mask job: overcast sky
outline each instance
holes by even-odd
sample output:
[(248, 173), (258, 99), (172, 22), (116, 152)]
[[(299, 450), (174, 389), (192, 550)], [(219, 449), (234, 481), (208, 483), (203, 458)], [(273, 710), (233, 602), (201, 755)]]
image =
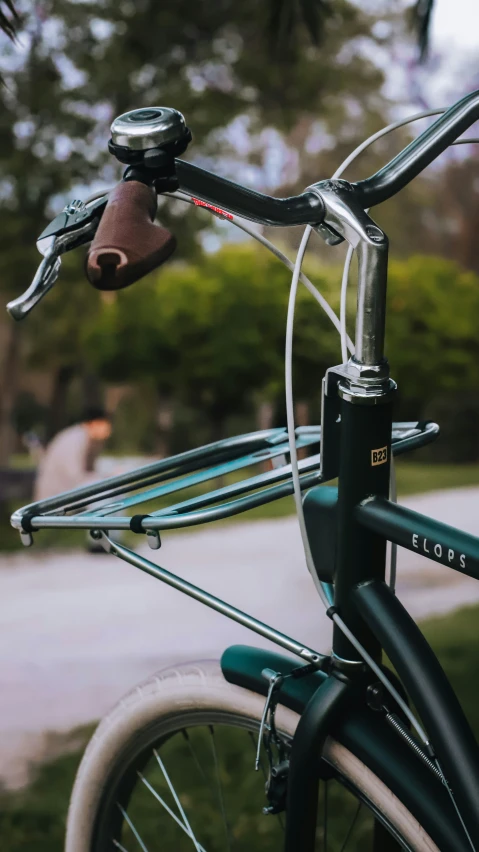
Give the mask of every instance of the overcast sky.
[(436, 0), (432, 23), (432, 47), (438, 49), (448, 46), (460, 48), (465, 47), (470, 48), (479, 47), (479, 0)]

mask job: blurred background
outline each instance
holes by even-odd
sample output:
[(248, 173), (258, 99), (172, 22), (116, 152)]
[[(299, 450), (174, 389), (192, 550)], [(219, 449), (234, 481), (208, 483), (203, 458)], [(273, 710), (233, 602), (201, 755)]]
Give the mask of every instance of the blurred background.
[[(29, 285), (39, 259), (34, 242), (47, 222), (69, 200), (115, 184), (122, 170), (108, 153), (109, 124), (126, 109), (161, 103), (182, 110), (195, 138), (186, 155), (199, 164), (277, 196), (296, 193), (312, 182), (330, 175), (346, 155), (369, 134), (406, 113), (449, 104), (478, 85), (477, 48), (467, 23), (474, 5), (463, 0), (463, 15), (447, 0), (438, 1), (431, 21), (429, 56), (421, 65), (410, 6), (391, 2), (341, 2), (319, 8), (317, 20), (303, 15), (308, 3), (224, 3), (76, 2), (17, 3), (20, 18), (16, 42), (1, 38), (0, 63), (4, 78), (0, 124), (0, 287), (4, 303)], [(24, 324), (14, 324), (4, 311), (0, 316), (0, 497), (2, 504), (3, 548), (17, 541), (8, 531), (9, 500), (28, 498), (40, 449), (60, 430), (77, 420), (85, 408), (102, 404), (114, 417), (108, 453), (162, 456), (237, 432), (284, 423), (283, 352), (288, 272), (229, 225), (200, 210), (166, 199), (161, 202), (160, 217), (179, 238), (174, 260), (130, 291), (100, 295), (85, 281), (81, 249), (65, 258), (60, 283)], [(479, 302), (476, 220), (479, 168), (474, 144), (454, 147), (399, 197), (374, 212), (391, 239), (387, 354), (401, 391), (397, 419), (440, 418), (443, 435), (429, 455), (434, 463), (476, 463), (479, 457), (479, 395), (471, 390), (479, 346), (476, 330)], [(299, 420), (305, 424), (319, 419), (320, 376), (340, 357), (338, 336), (307, 293), (302, 293), (298, 306), (295, 386)], [(328, 249), (317, 238), (310, 253), (310, 275), (337, 308), (343, 247)], [(423, 122), (382, 139), (350, 168), (346, 176), (355, 179), (370, 174), (427, 124)], [(294, 255), (301, 229), (267, 233)]]
[[(194, 136), (185, 158), (249, 186), (277, 196), (290, 195), (331, 174), (354, 147), (385, 124), (411, 113), (448, 105), (479, 86), (478, 48), (479, 14), (475, 0), (435, 0), (425, 49), (426, 3), (391, 0), (341, 0), (319, 4), (298, 0), (242, 0), (156, 2), (152, 0), (17, 0), (16, 40), (0, 34), (0, 301), (2, 305), (28, 287), (40, 258), (34, 243), (46, 224), (69, 201), (115, 185), (122, 171), (107, 151), (111, 119), (131, 108), (160, 104), (181, 110)], [(59, 283), (28, 320), (16, 325), (0, 307), (0, 544), (7, 581), (25, 566), (17, 537), (7, 522), (13, 508), (30, 500), (43, 448), (62, 430), (81, 419), (85, 408), (103, 407), (112, 417), (112, 433), (97, 464), (100, 473), (134, 465), (138, 459), (158, 458), (237, 433), (284, 424), (284, 334), (290, 274), (278, 261), (207, 211), (160, 198), (159, 218), (178, 237), (178, 251), (164, 268), (126, 291), (99, 294), (85, 280), (83, 250), (65, 256)], [(391, 242), (386, 351), (400, 389), (396, 420), (435, 419), (443, 431), (436, 444), (400, 464), (398, 475), (401, 495), (479, 485), (479, 256), (477, 239), (479, 174), (478, 146), (471, 142), (451, 149), (400, 195), (373, 212)], [(320, 381), (326, 368), (340, 361), (339, 337), (308, 293), (300, 290), (297, 307), (294, 376), (297, 422), (303, 426), (320, 421)], [(27, 618), (20, 602), (28, 580), (22, 586), (5, 588), (12, 601), (3, 622), (2, 659), (11, 661), (17, 652), (21, 665), (4, 668), (9, 719), (36, 696), (34, 683), (50, 679), (59, 695), (63, 672), (35, 659), (31, 648), (45, 634), (33, 601)], [(330, 249), (315, 237), (305, 265), (309, 276), (337, 311), (344, 247)], [(36, 728), (65, 730), (94, 718), (127, 685), (154, 666), (151, 654), (132, 661), (101, 701), (77, 713), (42, 717)], [(351, 181), (370, 175), (432, 121), (427, 119), (389, 135), (363, 154), (345, 174)], [(51, 836), (35, 827), (13, 840), (8, 815), (3, 817), (11, 851), (60, 836), (64, 811), (58, 813)], [(42, 567), (54, 552), (82, 541), (46, 534), (38, 536)], [(85, 676), (111, 642), (111, 635), (78, 669), (74, 703), (80, 707)], [(292, 258), (301, 238), (301, 229), (265, 231)], [(476, 492), (472, 488), (462, 502), (442, 503), (437, 515), (463, 514)], [(292, 514), (291, 502), (257, 512), (256, 519)], [(21, 645), (25, 621), (38, 624), (29, 647)], [(221, 529), (213, 544), (224, 555), (229, 547)], [(17, 674), (26, 659), (30, 686)], [(105, 676), (99, 672), (87, 688), (94, 691)], [(86, 599), (77, 624), (88, 624)], [(48, 582), (59, 583), (60, 562), (56, 567)], [(184, 551), (185, 565), (195, 549), (191, 543)], [(107, 591), (98, 593), (106, 612)], [(431, 615), (425, 603), (417, 615)], [(71, 657), (61, 664), (76, 670)], [(30, 719), (23, 732), (36, 729)]]

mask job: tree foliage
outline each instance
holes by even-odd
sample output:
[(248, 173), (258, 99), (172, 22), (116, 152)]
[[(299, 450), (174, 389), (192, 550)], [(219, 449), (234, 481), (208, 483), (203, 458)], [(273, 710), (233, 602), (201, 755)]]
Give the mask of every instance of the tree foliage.
[[(133, 288), (118, 294), (114, 302), (102, 305), (95, 321), (90, 325), (84, 342), (93, 364), (105, 379), (116, 381), (126, 379), (155, 385), (161, 392), (205, 413), (221, 432), (227, 419), (248, 409), (253, 395), (274, 400), (281, 408), (284, 392), (284, 337), (290, 274), (275, 259), (251, 246), (226, 246), (215, 255), (206, 255), (193, 265), (172, 265)], [(400, 391), (399, 416), (421, 418), (432, 400), (452, 392), (464, 392), (474, 386), (479, 356), (479, 341), (476, 330), (479, 307), (479, 277), (454, 263), (437, 257), (415, 256), (405, 261), (391, 261), (389, 280), (386, 352)], [(296, 398), (306, 400), (317, 410), (322, 376), (327, 368), (340, 361), (338, 334), (305, 288), (300, 287), (295, 319), (294, 384)], [(324, 268), (310, 260), (309, 276), (338, 310), (340, 269)], [(349, 314), (354, 315), (354, 282), (352, 278)]]
[[(39, 261), (34, 242), (46, 223), (46, 217), (59, 210), (72, 191), (84, 198), (88, 185), (110, 185), (120, 178), (121, 169), (106, 151), (111, 119), (128, 108), (163, 103), (183, 110), (195, 136), (188, 155), (221, 172), (233, 173), (241, 160), (264, 166), (266, 144), (263, 132), (267, 126), (283, 134), (290, 134), (306, 113), (336, 122), (345, 89), (358, 101), (378, 100), (368, 92), (380, 85), (383, 75), (359, 48), (358, 39), (368, 38), (372, 21), (351, 2), (338, 0), (337, 13), (324, 22), (326, 39), (320, 49), (311, 39), (309, 5), (301, 0), (293, 40), (272, 59), (269, 46), (272, 5), (226, 0), (217, 3), (181, 1), (167, 5), (148, 0), (134, 3), (129, 0), (73, 3), (68, 0), (33, 4), (18, 0), (19, 25), (15, 44), (5, 37), (0, 49), (5, 86), (0, 87), (0, 278), (4, 301), (26, 288)], [(4, 463), (15, 442), (12, 426), (22, 363), (31, 364), (32, 354), (45, 366), (64, 375), (74, 362), (81, 371), (84, 353), (72, 351), (78, 335), (68, 333), (74, 315), (88, 317), (91, 294), (84, 288), (75, 291), (75, 310), (69, 303), (66, 286), (61, 278), (55, 295), (55, 347), (49, 345), (45, 329), (43, 345), (36, 325), (30, 321), (17, 329), (5, 315), (0, 321), (0, 359), (7, 366), (0, 384), (0, 460)], [(212, 226), (209, 217), (185, 217), (183, 205), (164, 204), (161, 213), (165, 224), (181, 234), (179, 255), (191, 259), (199, 249), (198, 232)], [(52, 317), (42, 306), (36, 316)], [(62, 328), (61, 303), (66, 311)]]
[(415, 416), (422, 416), (426, 405), (433, 398), (448, 392), (466, 391), (477, 386), (477, 365), (479, 361), (479, 338), (477, 334), (477, 318), (479, 314), (479, 279), (477, 275), (463, 269), (456, 263), (437, 257), (414, 256), (405, 261), (390, 264), (386, 348), (394, 377), (398, 382), (402, 397), (407, 402), (410, 413), (416, 406)]
[[(19, 0), (18, 42), (2, 44), (5, 85), (1, 90), (0, 143), (0, 278), (5, 299), (25, 288), (39, 259), (34, 244), (49, 212), (57, 212), (69, 192), (85, 197), (87, 185), (111, 184), (122, 172), (106, 152), (111, 118), (132, 107), (163, 103), (182, 109), (195, 137), (187, 155), (210, 168), (251, 184), (245, 165), (264, 181), (279, 182), (281, 167), (270, 168), (280, 149), (287, 152), (287, 182), (301, 190), (307, 182), (329, 176), (342, 157), (365, 135), (387, 120), (387, 106), (381, 91), (383, 74), (375, 61), (375, 19), (361, 5), (347, 0), (275, 0), (259, 4), (253, 0), (164, 4), (149, 0), (112, 0), (31, 4)], [(243, 248), (227, 248), (215, 256), (202, 256), (199, 233), (212, 227), (208, 216), (185, 216), (184, 206), (166, 201), (160, 215), (179, 237), (179, 259), (190, 263), (174, 266), (119, 296), (115, 304), (106, 304), (85, 284), (81, 284), (81, 255), (70, 259), (53, 294), (20, 329), (2, 320), (0, 357), (7, 365), (0, 390), (0, 459), (13, 445), (1, 437), (11, 422), (20, 370), (40, 366), (55, 373), (60, 389), (66, 375), (86, 375), (93, 365), (104, 380), (140, 380), (146, 375), (162, 394), (178, 393), (220, 425), (256, 392), (280, 396), (287, 272)], [(302, 397), (318, 392), (320, 372), (339, 357), (330, 327), (306, 294), (301, 292), (297, 313), (296, 386)], [(402, 254), (410, 249), (419, 217), (403, 206), (404, 216), (391, 208), (389, 219), (402, 223)], [(321, 286), (330, 288), (329, 275), (321, 277)], [(326, 153), (317, 154), (318, 138)]]
[[(243, 245), (225, 247), (214, 255), (206, 255), (193, 265), (172, 266), (135, 288), (119, 293), (113, 303), (104, 305), (96, 321), (88, 328), (85, 344), (94, 365), (105, 378), (116, 381), (124, 379), (154, 383), (165, 394), (176, 397), (192, 407), (201, 409), (220, 433), (227, 418), (244, 410), (255, 392), (275, 397), (283, 386), (284, 354), (284, 332), (287, 308), (289, 273), (274, 259), (264, 252)], [(314, 380), (317, 386), (321, 370), (338, 357), (339, 348), (331, 327), (307, 292), (302, 290), (298, 299), (297, 324), (299, 345), (298, 382), (302, 391)], [(319, 285), (328, 292), (331, 284), (324, 278)]]

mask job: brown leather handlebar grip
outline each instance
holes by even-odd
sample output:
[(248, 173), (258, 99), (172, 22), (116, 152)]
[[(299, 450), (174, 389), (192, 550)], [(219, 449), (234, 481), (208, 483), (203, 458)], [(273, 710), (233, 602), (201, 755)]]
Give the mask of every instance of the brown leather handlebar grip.
[(123, 288), (135, 282), (167, 260), (176, 247), (176, 239), (169, 231), (153, 222), (157, 207), (157, 199), (155, 190), (140, 182), (134, 180), (120, 183), (111, 193), (96, 233), (88, 252), (86, 266), (86, 274), (91, 284), (101, 290), (115, 290)]

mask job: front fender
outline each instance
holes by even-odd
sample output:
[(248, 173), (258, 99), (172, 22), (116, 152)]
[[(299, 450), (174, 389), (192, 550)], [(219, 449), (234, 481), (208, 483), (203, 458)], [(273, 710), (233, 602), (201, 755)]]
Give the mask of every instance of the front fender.
[[(446, 789), (441, 782), (391, 728), (380, 714), (370, 710), (366, 705), (350, 705), (332, 727), (331, 734), (372, 770), (395, 794), (404, 804), (428, 833), (442, 852), (470, 852), (470, 847)], [(287, 675), (298, 666), (298, 661), (273, 651), (249, 646), (238, 645), (227, 648), (221, 657), (221, 667), (226, 681), (266, 696), (269, 684), (261, 674), (266, 667)], [(318, 671), (299, 679), (288, 678), (281, 688), (280, 703), (301, 715), (310, 698), (328, 675)]]

